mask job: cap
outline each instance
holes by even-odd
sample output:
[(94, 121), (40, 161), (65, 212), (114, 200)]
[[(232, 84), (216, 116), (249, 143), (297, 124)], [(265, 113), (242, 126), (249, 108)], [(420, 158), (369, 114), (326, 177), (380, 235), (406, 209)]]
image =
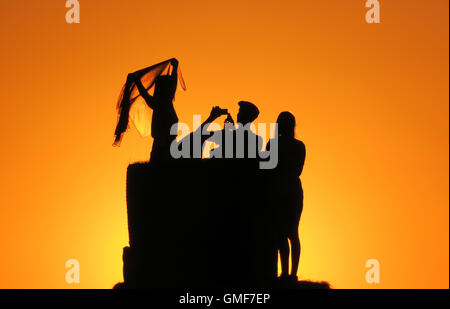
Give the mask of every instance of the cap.
[(258, 117), (259, 113), (259, 109), (253, 103), (246, 101), (241, 101), (237, 104), (240, 106), (241, 112), (245, 113), (250, 118), (253, 120), (254, 120)]

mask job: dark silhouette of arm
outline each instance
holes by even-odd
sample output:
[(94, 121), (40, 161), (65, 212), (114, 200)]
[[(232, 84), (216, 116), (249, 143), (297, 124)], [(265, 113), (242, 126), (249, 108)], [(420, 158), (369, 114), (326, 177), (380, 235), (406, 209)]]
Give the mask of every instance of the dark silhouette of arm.
[(172, 70), (171, 75), (173, 77), (172, 82), (173, 83), (172, 86), (173, 87), (175, 88), (177, 84), (178, 76), (178, 67), (179, 63), (177, 59), (175, 58), (173, 58), (171, 62), (172, 66)]
[(195, 134), (199, 134), (201, 137), (201, 142), (202, 154), (203, 152), (204, 144), (206, 140), (207, 140), (212, 137), (211, 136), (205, 135), (202, 134), (203, 130), (207, 130), (210, 124), (220, 116), (228, 114), (229, 113), (225, 110), (224, 110), (217, 106), (213, 107), (209, 116), (196, 130), (192, 132), (181, 140), (178, 144), (184, 143), (184, 139), (189, 139), (191, 144), (191, 152), (193, 148), (193, 138)]
[(303, 142), (298, 140), (296, 140), (296, 150), (297, 157), (296, 164), (295, 168), (298, 174), (298, 176), (300, 176), (303, 170), (306, 154), (306, 148)]
[[(221, 116), (226, 115), (228, 115), (231, 120), (233, 120), (226, 109), (221, 109), (220, 107), (216, 106), (214, 107), (213, 107), (209, 116), (200, 126), (199, 129), (201, 130), (200, 133), (204, 132), (202, 131), (208, 129), (209, 125)], [(205, 141), (209, 140), (213, 136), (203, 135), (202, 133), (201, 137), (202, 149), (203, 150), (204, 145)], [(211, 140), (217, 144), (221, 144), (223, 142), (220, 140), (221, 141)], [(222, 137), (224, 136), (224, 132), (222, 132)]]
[(147, 90), (143, 85), (140, 79), (140, 77), (136, 76), (134, 76), (134, 80), (137, 87), (141, 96), (142, 96), (146, 103), (151, 109), (155, 109), (156, 106), (154, 101), (156, 100), (149, 94)]

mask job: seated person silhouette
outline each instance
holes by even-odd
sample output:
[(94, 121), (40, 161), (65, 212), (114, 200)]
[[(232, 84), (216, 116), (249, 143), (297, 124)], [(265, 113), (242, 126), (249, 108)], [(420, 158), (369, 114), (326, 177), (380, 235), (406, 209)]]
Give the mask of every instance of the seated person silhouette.
[[(280, 253), (282, 273), (280, 278), (296, 281), (301, 248), (298, 232), (299, 223), (303, 207), (303, 191), (300, 179), (304, 164), (306, 153), (305, 145), (302, 141), (295, 139), (295, 129), (296, 123), (294, 115), (288, 112), (283, 112), (279, 114), (277, 121), (278, 127), (278, 165), (274, 170), (270, 185), (270, 202), (274, 209), (273, 221), (275, 234), (276, 247)], [(289, 275), (289, 246), (288, 239), (291, 244), (291, 259), (292, 265), (291, 272)], [(271, 140), (265, 148), (270, 149)]]
[(174, 58), (172, 62), (173, 69), (171, 75), (157, 77), (155, 84), (155, 88), (153, 96), (150, 95), (141, 82), (140, 77), (133, 74), (129, 75), (135, 82), (140, 94), (144, 99), (146, 103), (153, 111), (151, 127), (151, 134), (154, 139), (151, 154), (150, 162), (165, 160), (171, 159), (170, 150), (170, 146), (172, 142), (177, 137), (170, 134), (170, 131), (173, 125), (177, 125), (178, 119), (173, 103), (174, 98), (177, 86), (178, 76), (177, 77), (178, 61)]
[(245, 101), (239, 101), (239, 111), (237, 115), (237, 124), (236, 126), (233, 119), (226, 109), (222, 109), (217, 106), (213, 108), (209, 117), (202, 124), (199, 129), (203, 132), (207, 130), (209, 125), (220, 116), (224, 115), (228, 116), (225, 121), (225, 128), (219, 131), (210, 131), (213, 136), (202, 135), (201, 145), (202, 149), (201, 154), (203, 150), (206, 141), (214, 142), (218, 147), (211, 150), (210, 156), (217, 158), (257, 158), (262, 149), (262, 145), (263, 141), (262, 137), (256, 134), (250, 129), (253, 123), (257, 118), (259, 114), (259, 110), (253, 103)]

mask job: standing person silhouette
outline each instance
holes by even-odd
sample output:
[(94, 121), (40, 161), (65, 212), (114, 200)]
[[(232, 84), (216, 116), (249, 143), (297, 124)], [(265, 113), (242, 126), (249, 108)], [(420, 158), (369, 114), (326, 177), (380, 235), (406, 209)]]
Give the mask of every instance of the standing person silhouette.
[(155, 88), (153, 96), (151, 96), (143, 85), (139, 76), (132, 74), (128, 77), (133, 79), (141, 95), (147, 104), (153, 111), (151, 127), (151, 134), (154, 140), (152, 148), (150, 161), (153, 162), (163, 160), (167, 160), (171, 158), (170, 153), (170, 146), (172, 142), (176, 137), (170, 134), (171, 127), (179, 122), (173, 103), (174, 98), (177, 86), (178, 76), (178, 62), (174, 57), (171, 61), (173, 67), (171, 75), (164, 75), (158, 76), (155, 82)]
[[(296, 123), (294, 115), (289, 112), (283, 112), (279, 114), (277, 121), (278, 128), (278, 164), (275, 169), (271, 183), (271, 203), (275, 207), (274, 226), (276, 237), (276, 248), (280, 253), (282, 273), (281, 278), (297, 281), (297, 272), (299, 263), (301, 248), (298, 232), (298, 228), (303, 206), (303, 191), (300, 176), (303, 169), (306, 153), (305, 145), (302, 141), (295, 139), (295, 129)], [(288, 239), (291, 244), (291, 261), (292, 263), (291, 272), (289, 275), (289, 246)], [(271, 141), (269, 141), (266, 148), (270, 150), (270, 145)]]

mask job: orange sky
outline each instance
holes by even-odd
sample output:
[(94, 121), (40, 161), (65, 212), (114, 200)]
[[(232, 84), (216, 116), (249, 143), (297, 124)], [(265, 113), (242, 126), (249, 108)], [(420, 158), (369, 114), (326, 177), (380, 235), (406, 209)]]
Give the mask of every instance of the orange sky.
[[(109, 288), (122, 279), (122, 249), (128, 242), (125, 195), (125, 174), (128, 163), (149, 158), (151, 138), (141, 139), (134, 128), (128, 131), (120, 148), (111, 147), (116, 120), (116, 102), (127, 73), (172, 57), (179, 59), (188, 88), (187, 92), (178, 92), (175, 103), (180, 120), (191, 124), (193, 112), (206, 117), (212, 105), (227, 106), (235, 116), (238, 100), (248, 100), (257, 104), (261, 111), (259, 122), (273, 122), (280, 111), (288, 110), (295, 114), (298, 124), (296, 135), (306, 143), (307, 157), (302, 179), (305, 192), (305, 203), (300, 228), (302, 247), (300, 278), (328, 281), (336, 288), (449, 288), (449, 123), (448, 0), (381, 0), (381, 24), (365, 23), (365, 0), (331, 0), (225, 1), (81, 0), (81, 24), (71, 25), (65, 23), (65, 1), (16, 1), (0, 0), (1, 136), (0, 231), (2, 247), (0, 259), (0, 288)], [(81, 284), (71, 286), (65, 282), (65, 262), (72, 258), (80, 260)], [(380, 285), (370, 285), (365, 282), (365, 261), (378, 258), (381, 269)]]

